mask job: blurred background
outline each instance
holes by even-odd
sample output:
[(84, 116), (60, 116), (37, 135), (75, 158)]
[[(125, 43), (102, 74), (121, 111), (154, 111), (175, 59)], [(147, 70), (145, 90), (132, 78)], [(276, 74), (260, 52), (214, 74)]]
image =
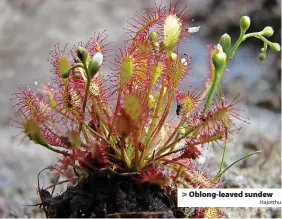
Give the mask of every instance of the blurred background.
[[(123, 29), (127, 25), (126, 21), (138, 11), (143, 11), (154, 6), (155, 1), (149, 0), (79, 0), (0, 0), (0, 9), (0, 125), (0, 217), (6, 217), (43, 216), (37, 213), (37, 208), (22, 206), (39, 203), (37, 192), (37, 174), (44, 168), (56, 162), (56, 155), (37, 145), (33, 145), (27, 141), (20, 142), (24, 136), (14, 137), (21, 131), (10, 126), (10, 120), (14, 115), (10, 94), (16, 92), (19, 85), (25, 85), (36, 89), (40, 82), (48, 83), (50, 78), (49, 52), (57, 41), (63, 46), (67, 43), (71, 46), (80, 41), (86, 42), (88, 38), (92, 36), (95, 31), (107, 30), (113, 48), (117, 48), (122, 45), (122, 41), (128, 37)], [(268, 52), (267, 60), (262, 63), (257, 60), (261, 45), (259, 40), (250, 40), (241, 47), (229, 65), (223, 81), (225, 94), (233, 99), (239, 93), (243, 101), (241, 105), (244, 110), (243, 116), (249, 118), (250, 124), (238, 122), (242, 129), (238, 135), (234, 136), (228, 150), (227, 157), (227, 165), (246, 154), (261, 149), (262, 153), (240, 163), (230, 170), (224, 177), (224, 186), (235, 188), (241, 187), (254, 188), (281, 188), (281, 149), (280, 145), (281, 97), (281, 55)], [(243, 14), (251, 17), (252, 22), (250, 31), (259, 31), (269, 25), (274, 28), (275, 33), (271, 40), (281, 44), (281, 0), (180, 0), (171, 2), (186, 5), (191, 9), (190, 24), (194, 26), (201, 26), (200, 32), (193, 35), (193, 39), (187, 40), (181, 50), (193, 56), (193, 76), (186, 81), (190, 84), (202, 81), (207, 73), (207, 44), (216, 44), (222, 34), (226, 32), (230, 34), (233, 40), (237, 39), (239, 32), (238, 21)], [(258, 208), (227, 209), (230, 217), (254, 217), (269, 218), (281, 216), (279, 209)], [(222, 149), (217, 145), (211, 145), (200, 161), (205, 168), (212, 174), (218, 170)], [(42, 186), (49, 184), (46, 178), (42, 177), (40, 181)], [(162, 0), (164, 5), (170, 1)], [(156, 1), (157, 5), (162, 1)]]

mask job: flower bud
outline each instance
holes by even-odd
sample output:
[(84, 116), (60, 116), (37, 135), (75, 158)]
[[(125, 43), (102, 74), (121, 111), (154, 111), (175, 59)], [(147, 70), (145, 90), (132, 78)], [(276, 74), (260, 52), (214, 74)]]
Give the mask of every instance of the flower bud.
[(268, 26), (264, 28), (261, 32), (262, 35), (267, 37), (271, 37), (273, 35), (274, 31), (272, 27)]
[(231, 45), (231, 38), (226, 32), (225, 34), (221, 36), (220, 40), (220, 44), (222, 47), (224, 52), (227, 53)]
[(260, 61), (264, 61), (266, 58), (266, 54), (262, 52), (262, 53), (259, 54), (258, 57)]
[(88, 71), (90, 75), (89, 74), (90, 79), (91, 77), (92, 79), (99, 70), (102, 64), (103, 60), (103, 54), (98, 52), (97, 53), (96, 52), (90, 61), (88, 65)]
[(272, 50), (272, 51), (276, 52), (280, 52), (280, 45), (277, 43), (269, 43), (269, 45)]
[(157, 37), (157, 33), (155, 32), (150, 32), (149, 34), (149, 38), (151, 41), (155, 41)]
[(221, 67), (224, 65), (225, 65), (227, 56), (223, 51), (222, 46), (219, 44), (218, 44), (215, 49), (215, 51), (213, 55), (212, 56), (212, 61), (214, 65), (216, 68)]
[(242, 16), (240, 20), (240, 28), (242, 32), (246, 32), (249, 27), (250, 27), (251, 21), (249, 17), (247, 16)]
[(88, 57), (88, 50), (84, 48), (79, 46), (77, 49), (77, 57), (82, 61), (80, 62), (86, 63), (86, 61)]

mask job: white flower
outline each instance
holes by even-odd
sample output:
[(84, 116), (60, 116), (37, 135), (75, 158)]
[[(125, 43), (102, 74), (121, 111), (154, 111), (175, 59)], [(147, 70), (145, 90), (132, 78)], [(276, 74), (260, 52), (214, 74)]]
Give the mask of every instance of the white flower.
[(88, 65), (88, 70), (90, 78), (92, 78), (99, 70), (103, 62), (103, 54), (99, 52), (98, 52), (94, 54)]
[(103, 61), (103, 54), (99, 52), (98, 52), (94, 54), (92, 58), (92, 61), (97, 62), (98, 65), (101, 66)]

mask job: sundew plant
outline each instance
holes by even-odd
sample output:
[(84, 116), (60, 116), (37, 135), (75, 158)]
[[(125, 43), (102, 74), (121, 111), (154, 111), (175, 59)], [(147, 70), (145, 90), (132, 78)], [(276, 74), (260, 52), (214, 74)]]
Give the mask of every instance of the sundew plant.
[[(220, 187), (220, 179), (223, 173), (238, 161), (225, 168), (223, 165), (230, 135), (237, 131), (234, 120), (245, 120), (240, 114), (237, 99), (230, 101), (224, 97), (220, 84), (227, 65), (234, 55), (237, 49), (247, 38), (254, 37), (262, 40), (262, 46), (258, 58), (264, 61), (268, 47), (275, 52), (281, 51), (279, 44), (271, 42), (266, 38), (273, 35), (273, 29), (267, 26), (261, 32), (247, 33), (251, 22), (249, 17), (243, 16), (239, 22), (240, 32), (239, 38), (233, 42), (228, 34), (221, 35), (218, 45), (208, 45), (209, 70), (205, 82), (195, 87), (190, 86), (182, 81), (188, 81), (193, 64), (190, 53), (194, 51), (188, 51), (184, 54), (178, 52), (184, 40), (199, 29), (186, 23), (189, 13), (189, 9), (170, 4), (168, 7), (158, 6), (152, 11), (136, 15), (130, 22), (126, 29), (130, 34), (130, 38), (124, 41), (124, 46), (114, 56), (105, 32), (97, 33), (85, 44), (80, 43), (69, 50), (56, 45), (51, 52), (52, 79), (50, 84), (41, 86), (40, 90), (35, 92), (25, 87), (20, 87), (18, 92), (13, 94), (16, 108), (20, 119), (15, 122), (23, 131), (24, 135), (34, 142), (59, 155), (59, 161), (53, 168), (58, 174), (62, 174), (75, 184), (81, 179), (98, 170), (109, 170), (118, 174), (131, 174), (134, 181), (139, 184), (150, 183), (173, 188), (181, 187), (194, 188), (213, 188)], [(208, 143), (218, 142), (224, 146), (222, 162), (217, 175), (211, 176), (195, 162)], [(197, 210), (194, 216), (215, 218), (224, 215), (218, 209), (204, 208)], [(105, 64), (111, 66), (111, 72), (107, 75), (103, 67)], [(171, 113), (175, 114), (173, 121), (169, 117)], [(176, 110), (170, 110), (176, 105)]]

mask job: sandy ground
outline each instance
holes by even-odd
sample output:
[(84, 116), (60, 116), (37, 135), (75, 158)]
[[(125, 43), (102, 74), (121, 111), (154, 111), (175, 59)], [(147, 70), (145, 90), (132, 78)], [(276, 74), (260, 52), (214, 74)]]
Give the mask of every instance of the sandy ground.
[[(43, 148), (25, 141), (19, 145), (22, 137), (12, 138), (20, 131), (9, 126), (9, 117), (13, 117), (12, 104), (9, 100), (10, 94), (16, 91), (16, 87), (23, 84), (35, 88), (34, 81), (47, 83), (50, 76), (49, 70), (50, 66), (47, 61), (48, 53), (54, 44), (58, 42), (62, 45), (66, 43), (73, 45), (80, 41), (84, 41), (92, 35), (94, 30), (99, 31), (107, 29), (110, 40), (114, 42), (112, 47), (117, 48), (125, 37), (124, 28), (128, 19), (136, 10), (141, 11), (148, 7), (153, 5), (153, 1), (146, 0), (138, 1), (119, 0), (115, 1), (94, 0), (75, 1), (71, 0), (1, 0), (0, 5), (0, 67), (1, 71), (0, 84), (0, 103), (2, 107), (0, 117), (0, 216), (29, 216), (34, 215), (33, 208), (22, 206), (36, 203), (38, 199), (36, 192), (37, 180), (37, 175), (39, 171), (56, 161), (56, 156)], [(245, 154), (252, 151), (254, 147), (262, 149), (263, 153), (234, 168), (225, 176), (226, 182), (244, 187), (252, 187), (257, 188), (266, 187), (277, 188), (281, 186), (280, 127), (281, 114), (248, 105), (242, 105), (246, 109), (245, 116), (249, 118), (251, 124), (239, 123), (242, 127), (241, 133), (235, 136), (229, 149), (227, 163), (230, 163)], [(230, 217), (258, 217), (261, 212), (262, 218), (278, 216), (280, 212), (273, 209), (228, 209)], [(220, 155), (222, 151), (219, 147), (213, 145), (205, 156), (205, 164), (211, 171), (218, 167)], [(204, 12), (211, 1), (188, 1), (192, 14)], [(43, 178), (40, 183), (44, 185), (47, 180)]]

